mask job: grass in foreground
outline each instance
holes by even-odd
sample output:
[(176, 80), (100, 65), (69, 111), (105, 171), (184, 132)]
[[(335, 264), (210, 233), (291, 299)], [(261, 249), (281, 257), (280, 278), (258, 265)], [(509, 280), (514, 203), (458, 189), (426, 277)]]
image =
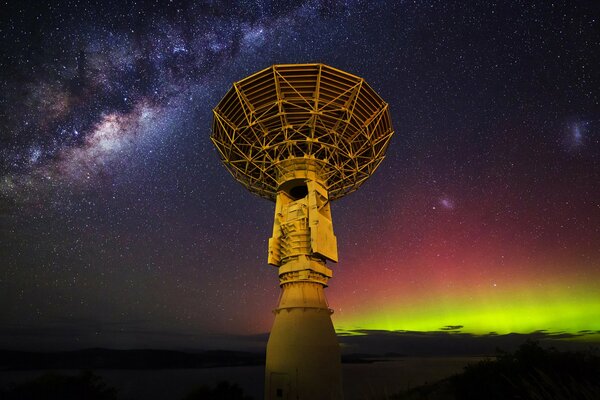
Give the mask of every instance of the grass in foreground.
[(544, 349), (536, 342), (528, 341), (513, 353), (500, 352), (495, 360), (488, 360), (467, 366), (464, 372), (439, 382), (418, 387), (390, 397), (395, 400), (508, 400), (512, 399), (527, 400), (595, 400), (600, 399), (600, 358), (596, 351), (580, 352), (560, 352), (554, 349)]

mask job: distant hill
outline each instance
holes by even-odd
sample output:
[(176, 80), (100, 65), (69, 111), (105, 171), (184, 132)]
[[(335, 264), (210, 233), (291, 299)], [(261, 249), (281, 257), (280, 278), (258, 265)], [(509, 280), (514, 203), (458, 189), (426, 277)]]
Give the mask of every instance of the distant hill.
[[(98, 348), (73, 351), (51, 352), (32, 352), (0, 350), (0, 370), (68, 369), (94, 370), (99, 369), (185, 369), (242, 366), (265, 365), (265, 355), (260, 353), (218, 350), (199, 352), (192, 352), (150, 349), (119, 350)], [(342, 363), (369, 363), (377, 361), (385, 361), (385, 357), (368, 354), (349, 354), (342, 356)]]
[(0, 350), (0, 370), (64, 369), (164, 369), (187, 368), (203, 368), (259, 365), (264, 364), (265, 358), (264, 354), (232, 351), (208, 351), (197, 353), (190, 353), (177, 351), (145, 349), (131, 350), (120, 350), (97, 348), (73, 351), (55, 352), (29, 352)]

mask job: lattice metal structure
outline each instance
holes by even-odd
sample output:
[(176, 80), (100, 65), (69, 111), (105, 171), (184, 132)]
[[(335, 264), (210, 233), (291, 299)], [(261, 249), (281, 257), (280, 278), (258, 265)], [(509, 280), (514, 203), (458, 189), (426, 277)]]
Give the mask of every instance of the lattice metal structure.
[(268, 263), (278, 268), (279, 282), (282, 290), (266, 349), (265, 372), (265, 400), (293, 399), (306, 400), (339, 400), (343, 398), (341, 379), (341, 355), (324, 290), (333, 274), (327, 263), (338, 261), (337, 239), (334, 233), (330, 202), (357, 189), (375, 170), (381, 162), (393, 133), (388, 106), (362, 78), (322, 64), (296, 64), (292, 65), (275, 65), (235, 83), (214, 110), (212, 140), (231, 174), (251, 192), (275, 201), (273, 233), (268, 242)]
[(320, 166), (320, 174), (324, 181), (331, 200), (339, 198), (357, 189), (375, 170), (383, 159), (393, 131), (388, 106), (362, 78), (323, 64), (291, 64), (271, 66), (235, 83), (214, 110), (213, 130), (211, 138), (231, 174), (250, 191), (274, 201), (278, 190), (278, 179), (285, 167), (285, 160), (302, 158), (309, 159)]

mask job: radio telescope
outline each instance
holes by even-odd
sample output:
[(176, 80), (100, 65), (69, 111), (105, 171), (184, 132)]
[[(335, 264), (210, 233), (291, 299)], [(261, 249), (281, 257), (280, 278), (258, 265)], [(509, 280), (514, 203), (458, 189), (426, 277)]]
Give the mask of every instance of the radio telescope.
[(227, 168), (234, 178), (252, 192), (275, 202), (273, 233), (268, 245), (268, 263), (278, 268), (281, 293), (267, 347), (265, 377), (265, 399), (342, 399), (340, 350), (330, 316), (333, 311), (329, 308), (324, 290), (333, 274), (326, 261), (338, 262), (337, 241), (333, 231), (330, 202), (356, 190), (375, 170), (383, 159), (393, 131), (388, 106), (363, 79), (324, 64), (286, 64), (269, 67), (235, 83), (215, 108), (211, 138)]

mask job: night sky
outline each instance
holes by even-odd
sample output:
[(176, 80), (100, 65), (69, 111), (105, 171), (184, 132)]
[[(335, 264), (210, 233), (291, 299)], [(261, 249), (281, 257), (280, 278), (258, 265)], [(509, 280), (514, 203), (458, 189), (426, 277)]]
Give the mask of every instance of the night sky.
[(267, 242), (272, 230), (274, 204), (249, 193), (227, 173), (210, 141), (212, 110), (234, 82), (273, 64), (321, 62), (362, 77), (389, 103), (395, 133), (385, 159), (373, 176), (356, 192), (331, 204), (340, 257), (327, 294), (339, 334), (399, 331), (480, 335), (536, 332), (581, 341), (598, 340), (600, 329), (600, 14), (597, 2), (506, 1), (502, 2), (309, 1), (305, 2), (247, 1), (114, 1), (1, 2), (0, 10), (0, 347), (11, 349), (74, 349), (86, 347), (241, 348), (263, 345), (279, 293), (276, 269), (267, 265)]

